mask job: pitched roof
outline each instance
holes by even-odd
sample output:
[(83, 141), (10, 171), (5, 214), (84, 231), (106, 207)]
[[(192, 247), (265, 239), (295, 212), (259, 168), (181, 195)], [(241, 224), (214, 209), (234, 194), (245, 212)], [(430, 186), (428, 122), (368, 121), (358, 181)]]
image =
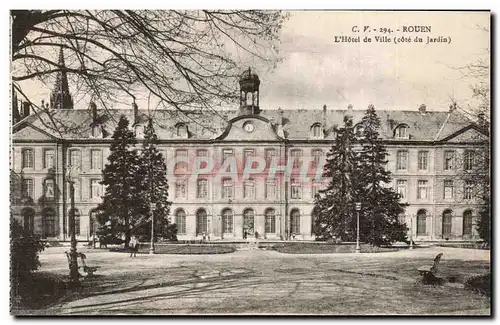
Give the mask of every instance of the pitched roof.
[[(410, 140), (423, 141), (430, 141), (442, 139), (473, 123), (458, 112), (438, 111), (432, 111), (422, 114), (418, 111), (386, 110), (376, 110), (381, 122), (380, 136), (385, 139), (394, 139), (394, 129), (403, 123), (409, 127)], [(138, 124), (145, 124), (150, 115), (153, 119), (155, 127), (159, 139), (180, 139), (176, 135), (176, 125), (181, 122), (188, 126), (190, 137), (185, 140), (200, 139), (214, 139), (223, 133), (232, 119), (238, 116), (239, 110), (201, 111), (153, 110), (138, 110)], [(343, 125), (344, 115), (352, 115), (354, 124), (360, 122), (364, 114), (364, 110), (312, 110), (308, 109), (282, 110), (261, 110), (260, 115), (274, 124), (278, 123), (281, 111), (285, 137), (291, 140), (309, 139), (311, 126), (316, 123), (325, 124), (326, 139), (332, 136), (332, 128)], [(24, 124), (31, 124), (51, 134), (55, 137), (65, 139), (83, 139), (92, 138), (92, 128), (93, 122), (91, 112), (87, 110), (65, 109), (39, 111), (36, 115), (31, 115), (15, 125), (14, 130), (19, 130)], [(98, 110), (97, 124), (103, 127), (105, 136), (109, 138), (112, 134), (121, 115), (125, 115), (133, 126), (135, 112), (131, 109), (120, 110)]]

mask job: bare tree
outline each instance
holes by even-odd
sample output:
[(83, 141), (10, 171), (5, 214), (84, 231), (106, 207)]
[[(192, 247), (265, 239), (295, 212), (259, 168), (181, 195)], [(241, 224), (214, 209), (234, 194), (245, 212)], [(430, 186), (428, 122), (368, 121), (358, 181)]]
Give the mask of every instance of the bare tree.
[[(287, 16), (279, 11), (245, 10), (199, 10), (195, 11), (161, 10), (102, 10), (98, 11), (48, 10), (12, 10), (11, 15), (12, 38), (11, 57), (12, 85), (23, 99), (32, 103), (34, 107), (39, 107), (23, 90), (23, 82), (27, 80), (37, 80), (51, 86), (57, 72), (66, 72), (80, 99), (89, 95), (99, 106), (107, 108), (119, 102), (135, 100), (137, 94), (147, 94), (158, 107), (182, 110), (207, 109), (233, 101), (237, 96), (236, 78), (244, 68), (239, 64), (242, 56), (274, 66), (278, 62), (277, 49), (281, 27)], [(61, 65), (57, 59), (60, 49), (64, 50), (65, 64)]]

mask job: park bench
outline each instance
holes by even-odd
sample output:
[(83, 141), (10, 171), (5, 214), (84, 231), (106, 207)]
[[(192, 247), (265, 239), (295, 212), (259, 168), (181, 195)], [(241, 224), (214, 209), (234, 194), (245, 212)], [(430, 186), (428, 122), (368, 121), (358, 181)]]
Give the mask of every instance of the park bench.
[(438, 253), (434, 259), (434, 261), (433, 265), (428, 265), (419, 267), (418, 270), (419, 274), (423, 276), (423, 279), (424, 283), (428, 283), (435, 282), (436, 278), (435, 274), (438, 272), (438, 268), (441, 258), (443, 255), (443, 253)]
[[(85, 261), (86, 259), (86, 255), (82, 253), (77, 253), (77, 256), (80, 257), (81, 262), (83, 267), (83, 271), (88, 275), (86, 276), (93, 276), (96, 271), (101, 267), (97, 266), (91, 266), (87, 265)], [(67, 257), (68, 261), (68, 264), (71, 265), (71, 258), (70, 253), (66, 251), (65, 253)], [(78, 269), (82, 268), (80, 267), (82, 266), (78, 266)]]

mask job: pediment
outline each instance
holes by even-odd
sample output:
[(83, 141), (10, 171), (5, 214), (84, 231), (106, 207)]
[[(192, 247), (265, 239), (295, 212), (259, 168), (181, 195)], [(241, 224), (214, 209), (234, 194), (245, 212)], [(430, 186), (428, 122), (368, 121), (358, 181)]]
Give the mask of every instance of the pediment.
[(488, 140), (488, 136), (481, 131), (481, 130), (474, 126), (469, 126), (452, 134), (445, 138), (440, 141), (448, 143), (466, 143), (483, 142)]
[(25, 127), (21, 129), (16, 132), (12, 135), (13, 140), (22, 140), (26, 141), (33, 140), (55, 140), (56, 138), (44, 131), (34, 127), (30, 125), (26, 125)]
[(250, 141), (254, 140), (267, 141), (275, 141), (281, 139), (276, 133), (270, 121), (262, 117), (248, 116), (241, 116), (232, 120), (224, 132), (217, 138), (218, 140), (235, 141)]

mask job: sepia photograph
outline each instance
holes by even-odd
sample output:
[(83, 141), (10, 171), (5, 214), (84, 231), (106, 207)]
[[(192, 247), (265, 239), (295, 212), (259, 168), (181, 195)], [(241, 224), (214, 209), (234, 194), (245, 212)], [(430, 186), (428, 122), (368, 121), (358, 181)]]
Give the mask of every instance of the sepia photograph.
[(489, 10), (453, 11), (188, 9), (132, 9), (128, 10), (19, 9), (9, 11), (9, 60), (10, 314), (14, 316), (191, 316), (195, 315), (344, 316), (492, 316), (491, 291), (491, 84), (492, 14)]

